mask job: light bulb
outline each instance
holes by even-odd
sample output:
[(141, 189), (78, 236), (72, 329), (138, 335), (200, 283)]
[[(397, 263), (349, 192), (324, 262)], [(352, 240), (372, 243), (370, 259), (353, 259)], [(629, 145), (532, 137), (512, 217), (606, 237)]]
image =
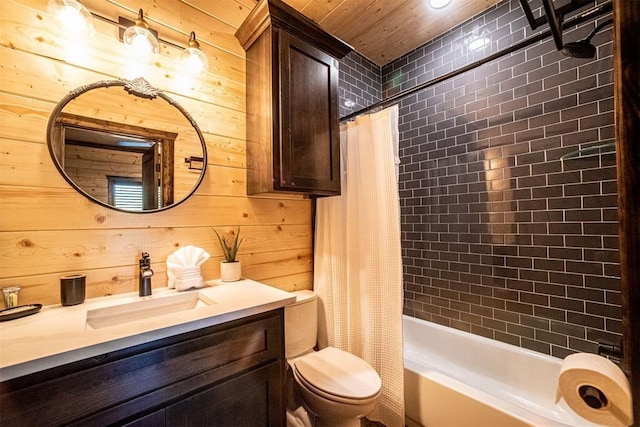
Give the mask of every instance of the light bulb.
[(136, 54), (145, 55), (152, 53), (157, 53), (157, 49), (150, 43), (148, 38), (145, 34), (136, 33), (130, 37), (130, 41), (128, 43)]
[(183, 61), (188, 71), (194, 74), (198, 74), (202, 72), (204, 68), (204, 65), (196, 53), (188, 52), (194, 49), (187, 48), (183, 54)]
[(195, 36), (195, 32), (191, 32), (190, 38), (188, 43), (188, 47), (181, 53), (181, 60), (183, 65), (189, 73), (196, 74), (204, 73), (208, 68), (208, 58), (199, 48), (199, 44), (196, 40)]
[(48, 5), (48, 12), (54, 16), (54, 17), (67, 32), (75, 34), (83, 34), (89, 36), (93, 34), (95, 30), (93, 22), (93, 18), (89, 10), (84, 6), (75, 0), (49, 0)]

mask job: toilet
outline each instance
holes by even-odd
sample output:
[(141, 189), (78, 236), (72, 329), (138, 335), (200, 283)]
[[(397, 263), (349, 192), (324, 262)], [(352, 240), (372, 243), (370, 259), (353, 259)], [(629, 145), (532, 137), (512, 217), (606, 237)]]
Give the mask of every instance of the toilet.
[(298, 391), (306, 408), (315, 416), (316, 427), (330, 426), (337, 427), (360, 426), (360, 419), (372, 411), (380, 394), (382, 382), (378, 374), (367, 362), (352, 354), (333, 347), (328, 347), (318, 351), (314, 351), (317, 339), (318, 305), (317, 296), (311, 291), (306, 290), (293, 292), (296, 296), (296, 301), (285, 307), (285, 354)]

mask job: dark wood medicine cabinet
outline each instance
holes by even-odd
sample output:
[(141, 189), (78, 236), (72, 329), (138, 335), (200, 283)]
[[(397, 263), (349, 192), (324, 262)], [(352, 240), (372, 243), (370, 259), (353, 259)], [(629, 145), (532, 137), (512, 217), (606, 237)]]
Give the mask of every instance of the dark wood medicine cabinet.
[(340, 157), (338, 103), (338, 61), (353, 49), (324, 31), (313, 22), (279, 0), (261, 0), (236, 32), (236, 36), (247, 53), (246, 73), (247, 89), (247, 191), (249, 195), (268, 193), (299, 193), (319, 196), (340, 195)]

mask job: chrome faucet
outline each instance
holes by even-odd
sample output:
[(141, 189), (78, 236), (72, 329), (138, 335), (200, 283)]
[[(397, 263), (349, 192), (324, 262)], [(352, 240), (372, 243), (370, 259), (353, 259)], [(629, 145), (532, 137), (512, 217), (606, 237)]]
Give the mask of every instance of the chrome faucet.
[(139, 296), (148, 296), (152, 294), (151, 278), (153, 275), (153, 271), (150, 267), (150, 261), (149, 254), (143, 251), (142, 257), (139, 261)]

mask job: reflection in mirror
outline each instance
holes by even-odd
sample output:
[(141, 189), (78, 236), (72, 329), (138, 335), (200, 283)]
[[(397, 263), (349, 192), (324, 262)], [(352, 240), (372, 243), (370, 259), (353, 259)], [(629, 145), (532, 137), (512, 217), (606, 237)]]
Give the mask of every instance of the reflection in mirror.
[[(84, 195), (102, 205), (129, 212), (151, 212), (165, 209), (182, 202), (194, 192), (204, 177), (206, 165), (206, 146), (198, 126), (185, 110), (165, 94), (153, 88), (142, 78), (132, 81), (116, 80), (99, 82), (76, 89), (60, 102), (50, 118), (48, 132), (49, 148), (55, 164), (68, 182)], [(193, 167), (193, 159), (199, 159), (198, 167)]]

